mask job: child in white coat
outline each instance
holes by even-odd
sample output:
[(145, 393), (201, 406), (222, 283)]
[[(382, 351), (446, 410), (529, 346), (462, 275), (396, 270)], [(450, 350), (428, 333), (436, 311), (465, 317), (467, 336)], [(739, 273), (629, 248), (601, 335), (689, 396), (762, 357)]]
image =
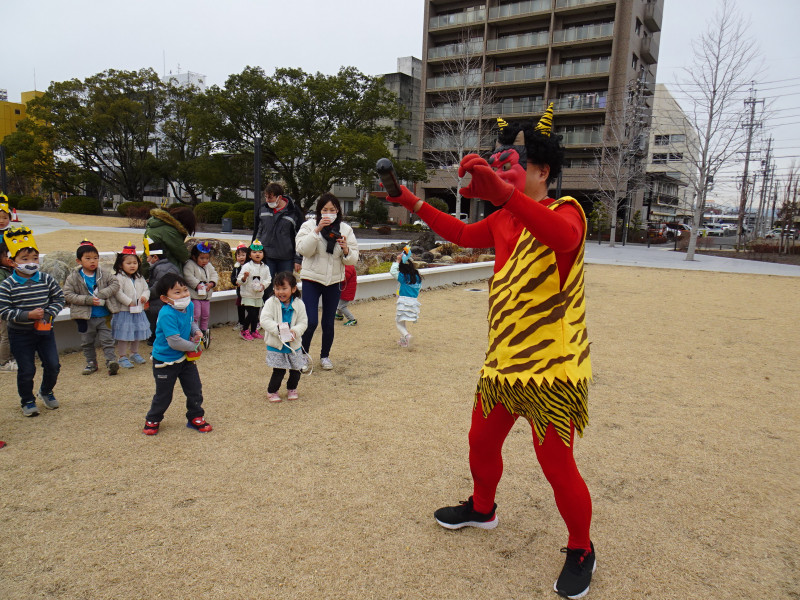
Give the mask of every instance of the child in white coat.
[(265, 333), (267, 349), (266, 364), (274, 369), (267, 389), (269, 402), (280, 402), (281, 398), (278, 392), (287, 369), (289, 370), (287, 400), (294, 400), (298, 398), (297, 388), (302, 370), (306, 363), (302, 354), (301, 337), (308, 327), (308, 319), (305, 306), (301, 299), (295, 276), (289, 271), (277, 273), (273, 281), (273, 295), (265, 303), (260, 315), (260, 322)]
[(139, 273), (141, 262), (136, 252), (135, 246), (129, 245), (124, 247), (122, 253), (118, 254), (113, 268), (120, 286), (114, 297), (117, 311), (112, 318), (111, 325), (112, 335), (115, 340), (119, 366), (123, 368), (134, 368), (132, 363), (145, 364), (145, 360), (138, 352), (139, 342), (148, 339), (151, 333), (149, 321), (145, 312), (150, 296), (149, 284)]
[(264, 304), (263, 297), (264, 291), (271, 282), (271, 276), (268, 266), (263, 262), (264, 256), (263, 246), (259, 240), (253, 240), (250, 246), (250, 260), (242, 268), (237, 279), (241, 297), (241, 303), (245, 310), (244, 326), (240, 334), (241, 338), (248, 341), (255, 339), (263, 339), (263, 336), (257, 332), (259, 321), (259, 312)]

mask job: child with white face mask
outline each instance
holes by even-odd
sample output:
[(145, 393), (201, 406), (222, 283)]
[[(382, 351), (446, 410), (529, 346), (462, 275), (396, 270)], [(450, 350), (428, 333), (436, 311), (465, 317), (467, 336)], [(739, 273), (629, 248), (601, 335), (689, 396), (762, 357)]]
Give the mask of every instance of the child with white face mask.
[(211, 432), (212, 426), (204, 420), (202, 386), (196, 364), (202, 349), (202, 333), (193, 318), (194, 311), (188, 287), (182, 276), (174, 273), (168, 273), (159, 280), (156, 291), (164, 305), (158, 315), (152, 355), (155, 384), (155, 392), (143, 431), (147, 435), (156, 435), (165, 412), (171, 404), (176, 379), (180, 381), (186, 400), (186, 409), (187, 426), (202, 433)]

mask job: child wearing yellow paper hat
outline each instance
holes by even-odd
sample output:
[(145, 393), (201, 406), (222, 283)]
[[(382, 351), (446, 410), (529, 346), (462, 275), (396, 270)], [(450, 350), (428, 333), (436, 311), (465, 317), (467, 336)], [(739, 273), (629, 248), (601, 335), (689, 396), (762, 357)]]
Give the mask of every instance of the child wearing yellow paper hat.
[[(16, 372), (18, 368), (16, 362), (11, 354), (6, 321), (0, 319), (0, 372)], [(3, 241), (0, 241), (0, 283), (10, 276), (14, 269), (14, 263), (10, 259), (8, 255), (8, 249)]]
[(10, 225), (11, 213), (9, 206), (8, 198), (4, 194), (0, 193), (0, 235), (1, 237)]
[(15, 271), (0, 284), (0, 318), (8, 322), (8, 332), (11, 351), (18, 363), (17, 384), (23, 415), (27, 417), (37, 416), (39, 412), (33, 392), (33, 382), (36, 370), (35, 355), (39, 356), (42, 363), (42, 379), (37, 395), (48, 409), (55, 409), (60, 406), (53, 393), (60, 369), (58, 352), (52, 328), (52, 321), (64, 307), (65, 301), (61, 286), (49, 275), (39, 271), (39, 252), (32, 231), (26, 227), (11, 228), (4, 233), (4, 241), (15, 264)]

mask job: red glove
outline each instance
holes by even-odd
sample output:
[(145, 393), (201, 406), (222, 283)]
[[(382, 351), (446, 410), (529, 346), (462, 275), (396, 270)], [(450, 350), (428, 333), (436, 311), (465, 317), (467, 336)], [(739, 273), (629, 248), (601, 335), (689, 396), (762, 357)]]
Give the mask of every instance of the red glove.
[(414, 213), (414, 207), (420, 199), (412, 193), (405, 186), (399, 185), (402, 193), (400, 196), (391, 196), (387, 194), (385, 199), (391, 202), (399, 204), (410, 211)]
[(469, 154), (462, 159), (458, 172), (459, 177), (463, 177), (467, 172), (473, 176), (469, 186), (460, 189), (460, 194), (468, 198), (478, 198), (486, 200), (497, 206), (502, 206), (508, 201), (515, 189), (513, 185), (501, 179), (482, 157), (476, 154)]

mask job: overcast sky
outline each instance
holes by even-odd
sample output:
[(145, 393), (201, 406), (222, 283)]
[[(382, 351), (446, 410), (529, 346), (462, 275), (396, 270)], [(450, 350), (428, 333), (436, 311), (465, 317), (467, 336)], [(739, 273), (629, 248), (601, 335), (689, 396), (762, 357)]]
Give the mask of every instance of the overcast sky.
[[(3, 2), (2, 15), (3, 50), (0, 54), (0, 88), (8, 89), (9, 101), (18, 101), (21, 91), (47, 88), (50, 82), (86, 77), (110, 68), (132, 70), (151, 66), (159, 73), (191, 70), (206, 75), (208, 84), (223, 84), (228, 75), (239, 72), (247, 65), (260, 65), (269, 75), (276, 67), (293, 66), (312, 72), (335, 73), (341, 65), (352, 65), (371, 76), (395, 71), (397, 56), (421, 56), (423, 0), (341, 0), (337, 2), (318, 0), (228, 0), (224, 2), (177, 0), (40, 0), (36, 2)], [(800, 164), (800, 46), (798, 30), (800, 3), (795, 0), (739, 0), (740, 9), (752, 20), (752, 34), (764, 57), (765, 68), (757, 86), (757, 96), (773, 102), (774, 114), (758, 137), (774, 136), (779, 173), (786, 173), (793, 158)], [(701, 35), (717, 4), (712, 0), (665, 0), (657, 81), (669, 85), (689, 59), (691, 39)], [(737, 195), (733, 183), (715, 189), (729, 204)], [(719, 182), (731, 181), (743, 169), (740, 162)]]

